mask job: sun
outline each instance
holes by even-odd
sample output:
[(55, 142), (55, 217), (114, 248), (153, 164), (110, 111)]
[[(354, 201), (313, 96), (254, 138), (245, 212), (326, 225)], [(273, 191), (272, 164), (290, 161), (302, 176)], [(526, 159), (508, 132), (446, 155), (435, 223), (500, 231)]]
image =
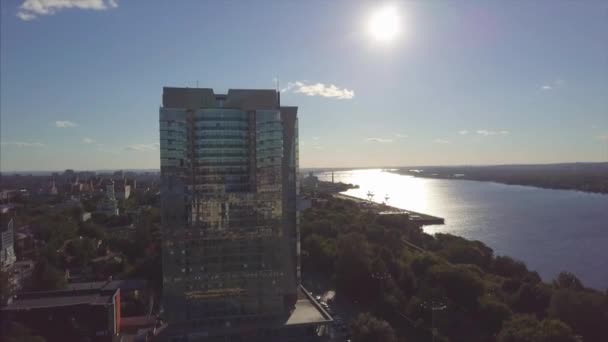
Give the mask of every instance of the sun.
[(368, 24), (368, 30), (370, 34), (376, 41), (387, 42), (394, 40), (398, 35), (400, 31), (400, 22), (399, 14), (396, 8), (391, 6), (385, 6), (375, 11), (370, 18)]

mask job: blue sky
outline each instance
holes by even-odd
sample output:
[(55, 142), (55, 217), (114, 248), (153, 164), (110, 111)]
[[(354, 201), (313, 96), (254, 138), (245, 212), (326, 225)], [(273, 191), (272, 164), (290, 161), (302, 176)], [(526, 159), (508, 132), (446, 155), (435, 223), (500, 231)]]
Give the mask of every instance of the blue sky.
[[(608, 6), (603, 1), (462, 1), (444, 2), (410, 1), (196, 1), (8, 0), (1, 3), (0, 90), (1, 130), (0, 171), (27, 170), (158, 168), (158, 110), (163, 86), (212, 87), (219, 93), (231, 88), (273, 88), (275, 76), (280, 80), (283, 104), (299, 106), (301, 167), (532, 163), (608, 160)], [(370, 16), (382, 6), (392, 6), (399, 15), (400, 33), (388, 43), (371, 38), (366, 27)]]

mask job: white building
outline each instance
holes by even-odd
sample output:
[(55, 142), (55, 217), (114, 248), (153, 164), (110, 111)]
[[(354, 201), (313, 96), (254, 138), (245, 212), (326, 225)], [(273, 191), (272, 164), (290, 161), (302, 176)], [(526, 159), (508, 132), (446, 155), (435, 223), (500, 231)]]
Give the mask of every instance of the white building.
[(105, 214), (109, 216), (114, 216), (119, 215), (118, 201), (117, 200), (115, 194), (114, 186), (114, 182), (110, 180), (106, 183), (105, 194), (104, 198), (100, 203), (98, 208), (98, 212)]
[(0, 267), (5, 268), (12, 266), (16, 260), (16, 257), (14, 249), (14, 240), (13, 219), (8, 217), (4, 216), (0, 216), (0, 257)]

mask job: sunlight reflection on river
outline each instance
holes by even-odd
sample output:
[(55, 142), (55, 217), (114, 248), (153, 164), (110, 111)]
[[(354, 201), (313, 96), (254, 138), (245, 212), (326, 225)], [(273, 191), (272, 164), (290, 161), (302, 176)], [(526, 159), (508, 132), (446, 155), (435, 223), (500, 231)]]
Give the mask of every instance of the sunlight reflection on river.
[[(334, 173), (334, 181), (360, 185), (358, 189), (347, 190), (344, 194), (366, 199), (369, 192), (373, 193), (373, 201), (380, 203), (388, 196), (388, 205), (446, 218), (446, 225), (427, 226), (423, 229), (429, 233), (444, 232), (482, 241), (494, 249), (497, 254), (509, 255), (526, 262), (530, 268), (538, 271), (547, 281), (563, 270), (574, 272), (588, 285), (602, 289), (608, 286), (608, 214), (608, 196), (571, 191), (542, 189), (485, 182), (419, 178), (387, 172), (377, 169), (340, 171)], [(321, 180), (331, 181), (331, 172), (317, 174)]]

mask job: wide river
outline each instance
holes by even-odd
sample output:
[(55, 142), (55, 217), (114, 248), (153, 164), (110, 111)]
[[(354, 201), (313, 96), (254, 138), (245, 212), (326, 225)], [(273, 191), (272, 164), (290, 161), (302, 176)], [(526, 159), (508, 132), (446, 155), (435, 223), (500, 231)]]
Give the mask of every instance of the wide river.
[[(445, 218), (447, 224), (424, 227), (425, 231), (432, 234), (437, 232), (448, 233), (483, 242), (492, 248), (496, 254), (507, 255), (525, 262), (530, 269), (538, 271), (545, 281), (553, 279), (560, 271), (567, 270), (578, 276), (585, 285), (603, 290), (608, 288), (608, 195), (595, 194), (564, 190), (554, 190), (476, 181), (419, 178), (387, 172), (377, 169), (334, 172), (334, 181), (359, 185), (359, 189), (347, 190), (344, 194), (366, 199), (369, 191), (373, 192), (375, 202), (383, 202), (388, 195), (388, 205)], [(331, 180), (331, 173), (318, 173), (320, 180)]]

